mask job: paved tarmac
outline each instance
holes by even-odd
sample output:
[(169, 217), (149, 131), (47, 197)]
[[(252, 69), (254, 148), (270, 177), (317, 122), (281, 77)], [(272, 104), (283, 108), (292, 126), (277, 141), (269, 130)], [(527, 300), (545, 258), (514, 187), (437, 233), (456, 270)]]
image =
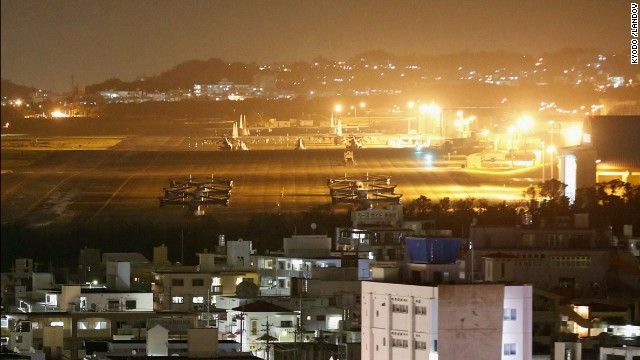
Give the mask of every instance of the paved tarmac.
[[(158, 197), (163, 196), (163, 188), (170, 186), (168, 179), (192, 176), (203, 180), (212, 175), (218, 178), (233, 179), (234, 185), (228, 207), (209, 206), (204, 213), (230, 218), (265, 212), (303, 212), (314, 206), (332, 204), (326, 180), (343, 176), (388, 175), (397, 187), (396, 192), (403, 195), (403, 203), (423, 195), (436, 201), (446, 196), (455, 199), (470, 197), (494, 200), (519, 200), (523, 189), (536, 179), (531, 179), (534, 170), (488, 171), (467, 170), (443, 161), (429, 162), (427, 152), (418, 152), (414, 149), (399, 149), (377, 148), (356, 150), (354, 154), (356, 164), (344, 164), (344, 148), (335, 149), (223, 151), (135, 151), (123, 150), (3, 151), (1, 217), (3, 222), (20, 219), (33, 224), (47, 224), (53, 222), (83, 222), (113, 217), (136, 218), (149, 218), (159, 221), (179, 220), (187, 216), (187, 211), (179, 207), (159, 207)], [(343, 203), (335, 208), (345, 210), (350, 206)]]
[[(540, 181), (540, 168), (513, 170), (476, 170), (461, 168), (462, 160), (439, 153), (435, 149), (389, 148), (387, 144), (395, 136), (379, 134), (368, 136), (364, 149), (354, 150), (355, 164), (344, 162), (345, 145), (336, 145), (318, 129), (254, 129), (252, 136), (244, 138), (251, 151), (220, 151), (218, 142), (232, 123), (223, 121), (178, 119), (75, 119), (20, 119), (2, 132), (1, 222), (20, 220), (31, 224), (72, 223), (103, 220), (108, 218), (151, 219), (158, 221), (180, 221), (189, 215), (187, 210), (180, 207), (159, 207), (159, 200), (171, 179), (191, 176), (201, 179), (212, 176), (233, 179), (234, 185), (228, 207), (210, 206), (202, 210), (221, 219), (235, 219), (258, 213), (275, 213), (302, 212), (319, 205), (331, 206), (327, 179), (345, 176), (386, 175), (397, 185), (396, 193), (403, 194), (402, 201), (406, 203), (423, 195), (435, 201), (447, 196), (453, 200), (469, 197), (498, 201), (522, 199), (522, 190), (532, 183)], [(294, 150), (294, 143), (300, 135), (306, 143), (308, 150)], [(352, 205), (342, 204), (333, 207), (337, 211), (347, 211)]]

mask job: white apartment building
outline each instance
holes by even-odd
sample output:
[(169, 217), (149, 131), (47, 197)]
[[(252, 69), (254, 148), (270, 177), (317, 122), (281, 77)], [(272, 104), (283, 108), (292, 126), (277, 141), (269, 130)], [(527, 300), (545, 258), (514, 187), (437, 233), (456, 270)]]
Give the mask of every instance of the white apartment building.
[(362, 341), (361, 345), (362, 359), (376, 360), (385, 359), (406, 359), (452, 360), (465, 359), (528, 360), (532, 358), (532, 286), (508, 286), (496, 284), (442, 285), (435, 287), (373, 282), (362, 282)]

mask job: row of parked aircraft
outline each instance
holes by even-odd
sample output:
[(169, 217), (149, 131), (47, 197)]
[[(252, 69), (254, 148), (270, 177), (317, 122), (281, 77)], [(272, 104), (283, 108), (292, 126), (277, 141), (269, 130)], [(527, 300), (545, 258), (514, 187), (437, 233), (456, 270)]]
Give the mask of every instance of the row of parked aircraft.
[(203, 215), (202, 206), (214, 205), (217, 206), (228, 206), (233, 186), (233, 180), (216, 178), (213, 175), (209, 178), (199, 181), (190, 175), (187, 179), (169, 179), (169, 188), (164, 188), (164, 196), (159, 198), (161, 208), (167, 205), (176, 205), (188, 208), (193, 215)]
[(328, 179), (327, 184), (333, 205), (340, 203), (347, 203), (359, 205), (362, 208), (372, 208), (374, 204), (400, 204), (401, 200), (402, 194), (396, 194), (395, 189), (397, 185), (391, 184), (391, 180), (390, 176), (376, 175), (369, 175), (368, 173), (363, 177), (356, 177), (345, 175), (344, 177), (333, 179)]

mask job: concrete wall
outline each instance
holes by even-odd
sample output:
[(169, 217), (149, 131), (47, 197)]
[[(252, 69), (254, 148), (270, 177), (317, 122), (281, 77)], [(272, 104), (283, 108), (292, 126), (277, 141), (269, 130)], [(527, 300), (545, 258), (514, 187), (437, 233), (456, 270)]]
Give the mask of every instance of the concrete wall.
[(502, 337), (504, 294), (504, 285), (498, 284), (488, 284), (484, 285), (442, 285), (438, 287), (438, 338), (439, 342), (438, 355), (440, 360), (471, 359), (475, 358), (487, 360), (500, 360), (502, 356)]

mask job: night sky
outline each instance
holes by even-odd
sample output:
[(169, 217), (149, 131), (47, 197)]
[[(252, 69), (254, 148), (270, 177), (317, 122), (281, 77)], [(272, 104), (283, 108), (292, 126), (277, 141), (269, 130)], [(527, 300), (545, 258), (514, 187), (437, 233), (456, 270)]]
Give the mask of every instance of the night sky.
[(537, 55), (567, 47), (597, 48), (607, 52), (628, 53), (630, 12), (628, 0), (468, 1), (450, 1), (308, 0), (267, 1), (163, 0), (1, 0), (1, 76), (18, 84), (62, 91), (70, 91), (72, 74), (78, 84), (93, 84), (114, 77), (129, 81), (144, 75), (155, 75), (187, 60), (217, 58), (229, 61), (268, 63), (276, 62), (309, 61), (318, 55), (337, 60), (347, 60), (351, 55), (370, 50), (383, 50), (396, 55), (419, 54), (431, 55), (463, 51), (505, 50)]

